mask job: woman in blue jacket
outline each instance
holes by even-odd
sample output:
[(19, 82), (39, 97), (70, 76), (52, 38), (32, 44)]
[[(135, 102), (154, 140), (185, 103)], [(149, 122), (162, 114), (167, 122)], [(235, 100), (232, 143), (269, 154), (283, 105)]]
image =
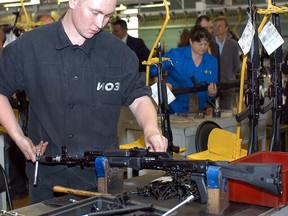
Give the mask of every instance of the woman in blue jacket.
[[(167, 84), (170, 89), (177, 88), (182, 88), (195, 87), (190, 77), (194, 76), (197, 82), (201, 85), (209, 83), (207, 91), (197, 92), (198, 100), (199, 110), (206, 110), (206, 101), (214, 99), (217, 94), (217, 89), (216, 84), (218, 80), (218, 72), (217, 59), (208, 53), (207, 49), (212, 38), (211, 34), (206, 29), (199, 26), (195, 26), (190, 30), (189, 46), (186, 47), (174, 48), (164, 55), (172, 61), (163, 61), (163, 71), (168, 71), (168, 75)], [(176, 95), (176, 98), (169, 106), (171, 113), (182, 113), (189, 112), (189, 93)], [(157, 66), (151, 66), (151, 77), (157, 77)]]

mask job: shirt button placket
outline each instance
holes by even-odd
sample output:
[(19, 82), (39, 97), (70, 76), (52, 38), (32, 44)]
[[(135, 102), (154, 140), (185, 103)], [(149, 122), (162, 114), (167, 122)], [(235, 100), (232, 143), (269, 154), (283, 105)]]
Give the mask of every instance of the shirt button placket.
[[(78, 81), (79, 80), (79, 76), (77, 74), (73, 76), (73, 81)], [(75, 104), (74, 103), (70, 103), (70, 108), (71, 110), (75, 108)], [(68, 136), (69, 139), (71, 140), (74, 136), (73, 132), (72, 134), (71, 132)]]
[(79, 78), (78, 75), (74, 75), (73, 79), (75, 80), (73, 81), (78, 81)]

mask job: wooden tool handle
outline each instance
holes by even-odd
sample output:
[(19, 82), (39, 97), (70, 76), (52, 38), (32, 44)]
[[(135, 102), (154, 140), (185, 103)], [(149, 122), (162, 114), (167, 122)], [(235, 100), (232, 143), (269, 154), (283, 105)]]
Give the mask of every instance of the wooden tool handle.
[(57, 192), (70, 194), (74, 195), (90, 197), (95, 196), (107, 195), (109, 194), (94, 192), (82, 190), (78, 190), (65, 187), (59, 186), (54, 186), (53, 189), (54, 192)]

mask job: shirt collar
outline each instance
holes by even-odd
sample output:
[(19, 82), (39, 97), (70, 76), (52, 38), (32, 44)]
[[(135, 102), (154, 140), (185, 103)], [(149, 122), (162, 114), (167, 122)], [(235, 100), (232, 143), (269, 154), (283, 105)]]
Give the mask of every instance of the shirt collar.
[(90, 39), (86, 39), (82, 46), (74, 45), (73, 45), (66, 34), (62, 23), (62, 19), (59, 19), (56, 24), (57, 26), (57, 34), (55, 38), (55, 46), (57, 50), (60, 50), (68, 47), (72, 47), (73, 46), (78, 47), (89, 56), (90, 53), (94, 46), (92, 45), (97, 42), (95, 42), (95, 38), (96, 38), (98, 34), (101, 34), (101, 32), (98, 33), (91, 38)]
[(126, 34), (122, 39), (122, 40), (126, 45), (127, 43), (128, 34)]
[(57, 31), (56, 29), (55, 45), (56, 49), (63, 49), (69, 46), (72, 46), (72, 44), (64, 30), (63, 24), (62, 23), (62, 19), (59, 19), (56, 23), (57, 26), (56, 27)]
[(224, 39), (222, 43), (218, 38), (219, 37), (215, 37), (215, 40), (218, 45), (223, 45), (225, 43), (226, 39), (226, 36)]

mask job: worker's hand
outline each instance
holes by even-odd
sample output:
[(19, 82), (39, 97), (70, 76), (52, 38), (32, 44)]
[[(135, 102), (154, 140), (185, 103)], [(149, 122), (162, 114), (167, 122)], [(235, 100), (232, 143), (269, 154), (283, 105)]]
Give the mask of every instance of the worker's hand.
[(214, 83), (210, 83), (208, 86), (208, 96), (212, 97), (216, 96), (217, 92), (217, 85)]
[(41, 156), (45, 153), (48, 143), (49, 142), (45, 142), (41, 141), (38, 145), (34, 146), (35, 148), (35, 154), (39, 154)]
[(155, 152), (166, 152), (167, 150), (168, 144), (168, 140), (163, 136), (159, 133), (153, 133), (149, 134), (146, 134), (144, 135), (145, 139), (145, 146), (151, 150), (148, 151)]
[(167, 87), (172, 91), (173, 87), (171, 83), (166, 83)]
[(24, 155), (27, 160), (32, 160), (30, 161), (35, 162), (36, 160), (36, 153), (38, 153), (41, 155), (43, 155), (45, 151), (48, 144), (48, 142), (45, 142), (45, 144), (42, 140), (38, 145), (34, 146), (31, 140), (27, 137), (23, 135), (15, 141), (17, 145)]

